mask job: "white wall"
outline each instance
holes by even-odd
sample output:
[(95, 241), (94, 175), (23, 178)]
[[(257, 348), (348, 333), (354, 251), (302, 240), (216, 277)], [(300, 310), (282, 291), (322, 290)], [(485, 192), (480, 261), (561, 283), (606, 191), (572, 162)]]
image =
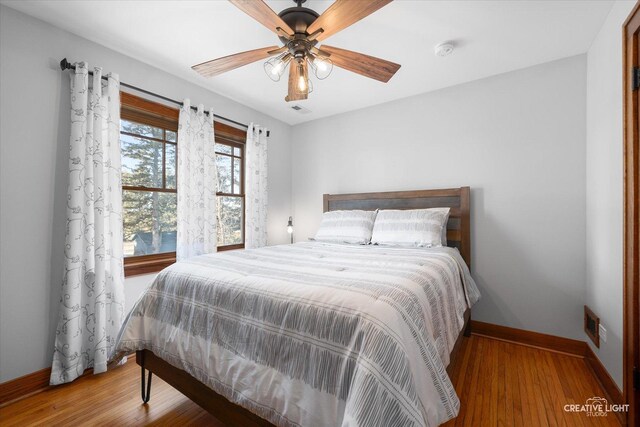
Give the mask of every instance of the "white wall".
[(614, 6), (587, 54), (587, 135), (586, 158), (586, 222), (586, 303), (600, 318), (601, 322), (607, 329), (607, 343), (601, 341), (600, 350), (596, 348), (588, 338), (584, 337), (622, 390), (622, 339), (623, 327), (622, 311), (623, 279), (623, 122), (622, 65), (622, 25), (636, 2), (630, 1), (619, 1)]
[(443, 188), (469, 185), (472, 189), (472, 271), (483, 297), (471, 314), (477, 320), (583, 340), (581, 329), (585, 274), (585, 151), (586, 56), (581, 55), (329, 118), (294, 126), (292, 136), (294, 221), (298, 241), (313, 235), (321, 218), (323, 193), (339, 193)]
[[(177, 99), (189, 96), (193, 102), (213, 106), (218, 113), (243, 122), (255, 121), (272, 128), (269, 153), (269, 243), (286, 243), (285, 221), (293, 209), (297, 241), (313, 235), (321, 214), (321, 195), (331, 193), (434, 188), (468, 185), (472, 187), (472, 230), (473, 272), (484, 296), (474, 309), (474, 319), (582, 340), (582, 305), (586, 300), (608, 328), (608, 342), (595, 352), (621, 386), (622, 280), (622, 148), (620, 27), (634, 2), (617, 2), (586, 56), (574, 57), (293, 127), (118, 53), (0, 5), (0, 383), (50, 365), (61, 275), (69, 112), (68, 76), (60, 72), (56, 63), (64, 56), (119, 72), (122, 80)], [(126, 291), (128, 309), (155, 275), (127, 278)]]
[[(92, 66), (102, 66), (104, 70), (118, 72), (122, 81), (177, 99), (189, 97), (194, 104), (203, 103), (214, 108), (217, 113), (241, 122), (256, 122), (271, 128), (269, 151), (269, 219), (268, 230), (270, 243), (286, 243), (288, 238), (285, 227), (291, 208), (291, 173), (290, 126), (275, 119), (128, 57), (54, 27), (4, 6), (0, 6), (0, 109), (1, 113), (0, 146), (0, 383), (50, 366), (53, 349), (53, 336), (56, 323), (60, 283), (62, 278), (67, 156), (69, 133), (69, 74), (60, 72), (57, 64), (64, 56), (73, 61), (86, 60)], [(145, 276), (127, 281), (128, 308), (152, 277)]]

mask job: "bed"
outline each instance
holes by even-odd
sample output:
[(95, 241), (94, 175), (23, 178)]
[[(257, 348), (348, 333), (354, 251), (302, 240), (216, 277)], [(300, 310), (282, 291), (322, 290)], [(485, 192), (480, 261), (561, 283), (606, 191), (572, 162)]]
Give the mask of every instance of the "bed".
[(447, 248), (405, 248), (309, 242), (200, 256), (174, 264), (161, 272), (127, 317), (117, 341), (115, 361), (122, 355), (136, 350), (136, 361), (141, 365), (142, 393), (145, 403), (149, 400), (152, 373), (160, 377), (228, 425), (318, 426), (323, 425), (386, 426), (437, 425), (456, 416), (460, 403), (446, 371), (464, 334), (469, 332), (470, 308), (480, 296), (470, 275), (469, 188), (324, 196), (324, 211), (451, 207), (447, 230)]

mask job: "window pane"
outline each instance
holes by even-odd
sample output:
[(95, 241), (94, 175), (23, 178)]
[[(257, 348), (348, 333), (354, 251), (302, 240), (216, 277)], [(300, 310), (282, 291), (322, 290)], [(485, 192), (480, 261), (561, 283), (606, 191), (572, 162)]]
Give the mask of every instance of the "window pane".
[(123, 195), (124, 248), (124, 257), (171, 252), (176, 251), (176, 226), (177, 198), (175, 193), (166, 193), (142, 191), (132, 191), (124, 190)]
[(163, 139), (163, 129), (155, 127), (125, 120), (121, 120), (121, 131), (132, 133), (143, 136), (151, 137), (161, 139)]
[(236, 156), (241, 156), (241, 152), (240, 148), (234, 147), (233, 149), (235, 157)]
[(218, 196), (217, 200), (218, 210), (218, 225), (217, 229), (218, 237), (218, 246), (222, 246), (243, 243), (242, 227), (243, 221), (243, 200), (241, 197), (225, 196)]
[(231, 154), (232, 152), (232, 147), (224, 144), (216, 143), (215, 146), (215, 151), (219, 153)]
[(143, 138), (126, 135), (121, 135), (122, 165), (122, 179), (123, 185), (134, 186), (142, 186), (156, 188), (162, 188), (162, 151), (163, 143)]
[(176, 146), (171, 144), (166, 144), (165, 150), (166, 154), (166, 188), (175, 189), (176, 187), (176, 170), (177, 166), (176, 161)]
[(166, 140), (172, 142), (177, 142), (177, 133), (172, 131), (168, 131), (167, 129), (166, 134)]
[(234, 169), (233, 174), (233, 193), (236, 194), (241, 194), (240, 184), (241, 174), (241, 160), (234, 157), (233, 162)]
[(217, 161), (218, 183), (218, 191), (225, 193), (231, 193), (232, 187), (232, 158), (227, 156), (221, 155), (217, 155)]

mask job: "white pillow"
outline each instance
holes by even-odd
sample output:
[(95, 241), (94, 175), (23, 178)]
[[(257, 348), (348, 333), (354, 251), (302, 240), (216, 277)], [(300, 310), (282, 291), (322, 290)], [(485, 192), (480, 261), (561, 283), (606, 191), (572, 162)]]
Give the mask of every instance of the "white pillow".
[(450, 211), (447, 211), (446, 216), (444, 220), (441, 238), (441, 246), (447, 246), (447, 226), (448, 220), (450, 213)]
[(376, 211), (349, 210), (339, 211), (324, 212), (320, 226), (315, 236), (314, 240), (318, 241), (348, 243), (357, 244), (367, 244), (370, 242), (375, 218), (376, 218)]
[(438, 247), (443, 245), (442, 238), (443, 232), (446, 232), (446, 225), (450, 208), (434, 208), (430, 209), (402, 210), (380, 210), (376, 218), (373, 230), (371, 243), (381, 245), (415, 246), (420, 247)]

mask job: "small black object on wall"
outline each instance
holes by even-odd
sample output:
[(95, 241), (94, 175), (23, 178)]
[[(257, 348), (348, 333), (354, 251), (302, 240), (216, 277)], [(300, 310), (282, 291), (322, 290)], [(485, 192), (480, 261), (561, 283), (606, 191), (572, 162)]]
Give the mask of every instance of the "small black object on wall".
[(600, 323), (599, 319), (588, 306), (584, 305), (584, 331), (598, 348), (600, 347), (599, 324)]

